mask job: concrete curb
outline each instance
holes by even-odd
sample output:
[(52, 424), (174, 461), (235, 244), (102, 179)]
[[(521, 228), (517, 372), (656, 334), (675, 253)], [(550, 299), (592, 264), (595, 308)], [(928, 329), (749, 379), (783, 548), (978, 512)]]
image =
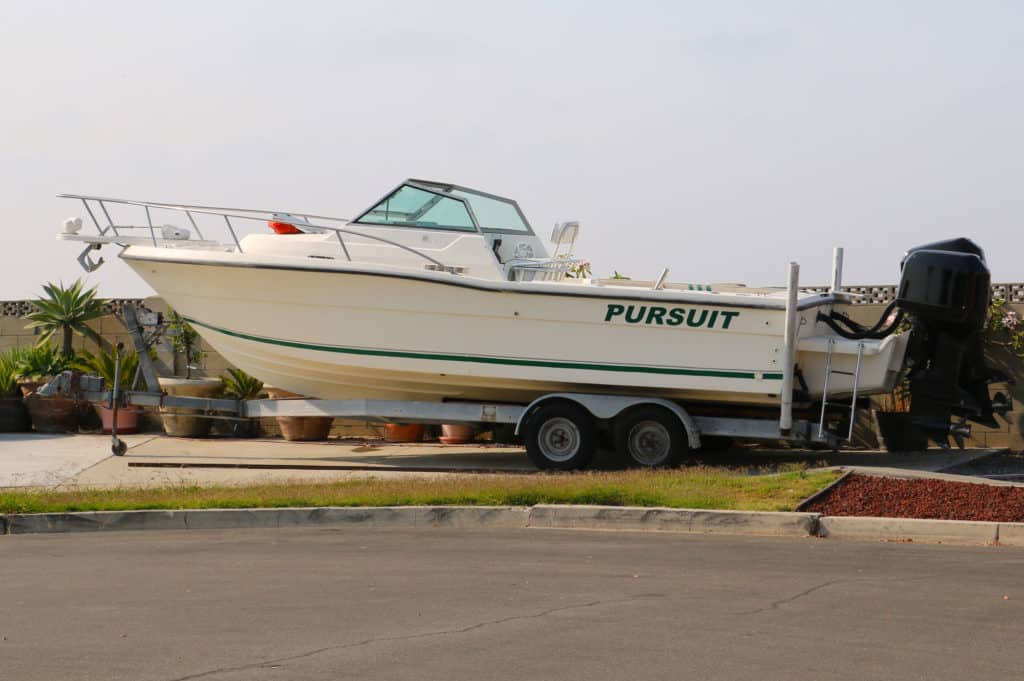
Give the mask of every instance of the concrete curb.
[(826, 538), (877, 541), (908, 541), (920, 543), (943, 543), (963, 545), (990, 544), (996, 543), (1008, 546), (1024, 546), (1024, 523), (944, 520), (860, 517), (824, 516), (819, 519), (819, 536)]
[(677, 509), (671, 508), (581, 506), (569, 505), (537, 505), (530, 509), (529, 526), (535, 528), (621, 530), (787, 536), (810, 536), (816, 533), (819, 513), (756, 512)]
[(506, 528), (567, 529), (765, 536), (815, 537), (869, 541), (905, 541), (964, 545), (995, 544), (1024, 547), (1024, 523), (1004, 523), (916, 519), (822, 516), (816, 513), (758, 512), (636, 507), (538, 505), (531, 507), (490, 506), (382, 507), (340, 507), (119, 511), (0, 515), (0, 534), (30, 534), (144, 530), (178, 530), (361, 526), (381, 528), (395, 527)]
[(830, 516), (819, 519), (819, 536), (828, 538), (885, 541), (908, 541), (930, 543), (985, 544), (997, 542), (999, 535), (999, 523), (966, 521), (842, 516)]
[(535, 528), (558, 528), (797, 536), (809, 536), (817, 533), (818, 513), (766, 513), (735, 511), (714, 511), (662, 508), (540, 505), (532, 507), (441, 506), (437, 507), (347, 507), (113, 511), (0, 515), (0, 525), (4, 534), (25, 534), (136, 530), (171, 530), (273, 528), (303, 526), (339, 526), (359, 524), (374, 527)]
[(20, 514), (0, 516), (4, 534), (22, 534), (138, 530), (177, 530), (271, 528), (306, 526), (338, 526), (358, 524), (374, 527), (443, 527), (472, 528), (477, 527), (520, 528), (528, 525), (529, 509), (524, 507), (337, 507), (174, 510), (105, 511), (64, 513)]

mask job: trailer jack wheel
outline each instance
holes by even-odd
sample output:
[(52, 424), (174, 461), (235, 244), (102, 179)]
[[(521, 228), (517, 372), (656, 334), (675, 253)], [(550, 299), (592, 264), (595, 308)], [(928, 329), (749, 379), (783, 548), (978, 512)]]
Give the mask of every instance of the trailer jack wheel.
[(585, 409), (569, 402), (553, 402), (539, 407), (527, 420), (524, 435), (528, 457), (540, 469), (572, 470), (586, 467), (590, 462), (596, 450), (597, 434), (593, 419)]
[(127, 448), (126, 443), (121, 439), (115, 436), (113, 440), (111, 448), (113, 455), (117, 456), (121, 456), (125, 455)]
[(615, 419), (614, 428), (615, 451), (626, 459), (633, 465), (650, 468), (670, 467), (678, 465), (688, 450), (688, 442), (685, 430), (677, 417), (665, 409), (655, 406), (641, 406), (627, 411)]

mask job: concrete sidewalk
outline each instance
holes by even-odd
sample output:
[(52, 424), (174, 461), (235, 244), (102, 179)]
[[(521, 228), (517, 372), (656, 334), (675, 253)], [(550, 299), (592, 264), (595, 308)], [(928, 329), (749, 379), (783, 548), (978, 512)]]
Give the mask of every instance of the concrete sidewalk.
[(123, 437), (129, 448), (125, 457), (112, 457), (109, 435), (48, 435), (27, 433), (0, 435), (0, 487), (121, 486), (149, 486), (175, 484), (238, 484), (273, 481), (324, 480), (415, 475), (425, 477), (477, 471), (535, 473), (522, 448), (496, 445), (444, 445), (433, 443), (399, 444), (354, 441), (292, 442), (281, 440), (187, 439), (148, 434)]
[[(66, 484), (91, 467), (111, 457), (109, 436), (25, 433), (0, 433), (0, 487), (50, 487)], [(124, 441), (131, 447), (153, 438), (149, 435), (125, 436)]]
[[(444, 445), (434, 443), (394, 444), (375, 441), (334, 440), (319, 442), (290, 442), (282, 440), (188, 439), (145, 434), (124, 437), (129, 447), (126, 457), (111, 456), (110, 437), (96, 434), (55, 435), (27, 434), (0, 434), (0, 487), (117, 486), (144, 486), (178, 484), (240, 484), (271, 481), (330, 480), (375, 477), (413, 476), (430, 477), (463, 473), (537, 473), (521, 447), (484, 444)], [(694, 455), (706, 465), (747, 469), (752, 475), (800, 461), (816, 467), (831, 466), (854, 467), (867, 471), (932, 475), (991, 455), (993, 450), (944, 451), (938, 450), (914, 454), (857, 451), (843, 452), (811, 452), (796, 450), (739, 449), (729, 452)]]

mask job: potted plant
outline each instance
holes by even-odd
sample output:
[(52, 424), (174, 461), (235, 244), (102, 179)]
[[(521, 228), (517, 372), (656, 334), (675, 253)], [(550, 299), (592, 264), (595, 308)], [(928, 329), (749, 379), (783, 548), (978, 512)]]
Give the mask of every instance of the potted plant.
[(22, 396), (27, 398), (34, 393), (56, 375), (70, 368), (73, 358), (68, 358), (58, 351), (48, 343), (32, 347), (20, 349), (15, 362), (18, 383)]
[(0, 432), (21, 432), (29, 430), (31, 426), (29, 417), (18, 383), (18, 370), (17, 366), (20, 360), (21, 350), (11, 349), (0, 355)]
[[(75, 335), (87, 338), (102, 347), (103, 343), (99, 335), (89, 324), (104, 315), (103, 301), (97, 297), (97, 287), (87, 288), (80, 278), (69, 286), (51, 282), (43, 286), (45, 295), (33, 301), (34, 310), (23, 317), (28, 321), (27, 328), (38, 329), (40, 333), (35, 353), (29, 353), (23, 358), (21, 374), (23, 392), (28, 394), (26, 402), (35, 430), (43, 432), (64, 432), (77, 430), (80, 413), (85, 405), (72, 398), (60, 395), (40, 396), (34, 392), (50, 378), (72, 367), (75, 358), (72, 342)], [(50, 342), (57, 337), (60, 343), (60, 354), (55, 353)]]
[[(314, 441), (325, 440), (328, 436), (334, 420), (332, 416), (276, 416), (276, 421), (285, 440), (294, 441)], [(302, 396), (282, 389), (270, 386), (264, 386), (269, 399), (301, 399)]]
[[(225, 397), (234, 398), (238, 400), (258, 399), (266, 395), (263, 382), (239, 369), (230, 367), (221, 378), (223, 385), (223, 393)], [(236, 437), (255, 437), (256, 431), (257, 419), (249, 418), (242, 418), (228, 422), (231, 424), (230, 434)]]
[(410, 424), (388, 423), (385, 426), (385, 441), (389, 442), (404, 443), (418, 442), (422, 441), (425, 429), (423, 424)]
[[(201, 348), (201, 338), (191, 325), (173, 310), (169, 308), (167, 334), (177, 354), (184, 362), (184, 377), (162, 377), (158, 379), (162, 391), (169, 395), (213, 398), (218, 395), (223, 388), (222, 380), (215, 378), (193, 378), (192, 373), (207, 354)], [(209, 434), (211, 423), (210, 419), (201, 417), (202, 410), (177, 407), (160, 407), (165, 432), (170, 436), (183, 437), (204, 437)]]
[[(115, 384), (116, 350), (100, 351), (94, 355), (90, 353), (81, 353), (74, 363), (74, 369), (100, 376), (109, 390)], [(121, 369), (119, 387), (120, 391), (130, 390), (139, 367), (139, 357), (135, 351), (124, 351), (121, 355)], [(138, 408), (118, 408), (118, 433), (129, 434), (138, 432), (138, 421), (142, 410)], [(101, 421), (103, 432), (108, 434), (112, 431), (113, 410), (104, 404), (96, 404), (95, 409)]]
[(441, 444), (465, 444), (473, 441), (476, 429), (472, 424), (442, 424), (442, 433), (440, 437)]
[(77, 431), (83, 404), (73, 398), (63, 395), (40, 396), (36, 391), (56, 375), (73, 368), (75, 357), (63, 355), (48, 344), (25, 349), (22, 353), (16, 365), (19, 387), (24, 397), (24, 403), (29, 413), (34, 429), (39, 432), (55, 433)]

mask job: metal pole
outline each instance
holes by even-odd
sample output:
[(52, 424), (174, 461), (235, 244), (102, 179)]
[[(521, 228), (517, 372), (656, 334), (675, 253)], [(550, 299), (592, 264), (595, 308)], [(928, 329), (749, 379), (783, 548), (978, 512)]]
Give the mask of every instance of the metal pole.
[(116, 346), (115, 353), (115, 366), (113, 384), (111, 387), (111, 423), (112, 451), (114, 455), (123, 456), (126, 451), (126, 444), (118, 438), (117, 431), (119, 404), (121, 400), (120, 386), (122, 371), (122, 359), (123, 343), (119, 342)]
[(792, 409), (797, 337), (799, 276), (799, 264), (792, 261), (789, 265), (789, 271), (785, 320), (783, 356), (783, 377), (781, 395), (780, 433), (784, 436), (788, 436), (792, 428)]
[(106, 218), (108, 223), (108, 229), (112, 229), (115, 235), (119, 235), (117, 228), (114, 224), (106, 207), (102, 200), (98, 200), (98, 203)]
[(826, 412), (828, 405), (828, 394), (830, 383), (830, 377), (832, 373), (831, 366), (835, 342), (835, 338), (831, 337), (828, 340), (828, 348), (826, 357), (825, 376), (822, 397), (822, 403), (820, 415), (818, 434), (819, 438), (824, 437)]
[(859, 375), (862, 364), (862, 359), (864, 348), (864, 343), (863, 341), (858, 344), (856, 366), (853, 378), (853, 387), (850, 412), (850, 423), (847, 437), (847, 441), (852, 440), (856, 415), (856, 407), (858, 395), (859, 381)]
[(204, 239), (203, 235), (198, 226), (190, 211), (185, 210), (186, 214), (189, 220), (196, 232), (200, 240)]
[(840, 291), (842, 286), (842, 279), (843, 261), (844, 249), (841, 247), (834, 247), (830, 292), (835, 293)]
[(158, 246), (155, 234), (155, 230), (151, 218), (150, 208), (147, 204), (145, 207), (145, 211), (153, 245), (154, 247)]
[(104, 234), (106, 230), (101, 228), (87, 200), (83, 199), (82, 198), (82, 202), (86, 209), (89, 215), (97, 229), (100, 235)]
[(228, 228), (235, 243), (238, 252), (241, 253), (243, 252), (238, 239), (228, 216), (224, 214), (224, 218)]
[(335, 231), (337, 237), (342, 250), (347, 260), (351, 262), (351, 257), (345, 244), (340, 231)]
[(117, 425), (118, 409), (120, 398), (120, 387), (122, 368), (122, 357), (123, 343), (119, 342), (116, 346), (115, 351), (115, 362), (113, 384), (111, 387), (111, 398), (112, 426), (111, 431), (114, 441), (116, 441), (117, 435)]

